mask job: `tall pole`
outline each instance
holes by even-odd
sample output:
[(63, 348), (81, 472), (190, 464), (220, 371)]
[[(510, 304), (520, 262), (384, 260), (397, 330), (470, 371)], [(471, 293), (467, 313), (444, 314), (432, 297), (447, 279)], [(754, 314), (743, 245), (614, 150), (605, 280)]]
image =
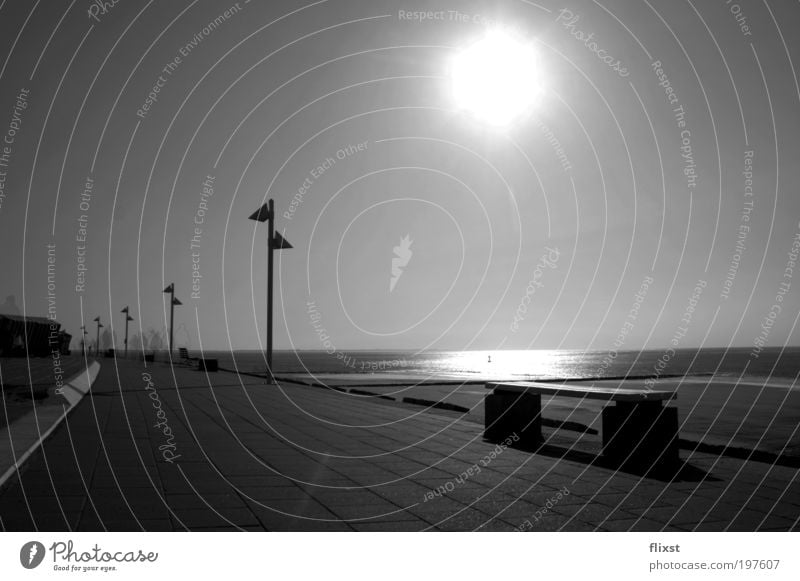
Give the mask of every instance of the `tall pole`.
[(269, 375), (267, 378), (268, 383), (272, 378), (273, 332), (273, 254), (274, 250), (289, 249), (293, 246), (279, 234), (275, 232), (274, 219), (275, 219), (274, 204), (274, 200), (271, 199), (255, 212), (249, 216), (249, 219), (261, 222), (268, 222), (268, 255), (267, 259), (268, 265), (267, 298), (267, 342), (266, 357)]
[(99, 357), (99, 331), (102, 326), (101, 321), (100, 323), (100, 318), (99, 316), (94, 319), (94, 320), (97, 324), (96, 337), (96, 357)]
[(269, 199), (268, 204), (269, 217), (268, 224), (268, 265), (267, 320), (267, 364), (270, 376), (273, 375), (272, 357), (273, 351), (272, 330), (273, 332), (273, 258), (274, 236), (274, 199)]
[(174, 282), (170, 286), (171, 290), (170, 297), (170, 323), (169, 340), (169, 344), (170, 360), (172, 359), (173, 345), (173, 335), (174, 313), (175, 304), (174, 289)]
[(183, 304), (174, 296), (174, 283), (170, 283), (170, 285), (164, 289), (163, 293), (168, 293), (170, 296), (170, 317), (169, 340), (169, 358), (172, 359), (173, 349), (173, 338), (174, 316), (174, 310), (175, 306)]
[(134, 319), (129, 315), (129, 307), (127, 306), (121, 311), (125, 316), (125, 330), (124, 349), (124, 353), (126, 360), (128, 353), (128, 330), (129, 322)]

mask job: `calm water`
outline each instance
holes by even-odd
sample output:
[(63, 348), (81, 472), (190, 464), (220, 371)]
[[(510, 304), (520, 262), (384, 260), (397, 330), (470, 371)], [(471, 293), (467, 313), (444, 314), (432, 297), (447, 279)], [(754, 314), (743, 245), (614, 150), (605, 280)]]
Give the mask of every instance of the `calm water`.
[[(323, 351), (277, 351), (274, 356), (276, 373), (310, 372), (317, 373), (365, 373), (380, 372), (409, 373), (430, 375), (487, 376), (529, 378), (562, 377), (566, 378), (602, 376), (606, 377), (693, 374), (708, 374), (770, 378), (780, 385), (792, 385), (800, 369), (800, 348), (765, 348), (757, 358), (751, 358), (749, 349), (692, 349), (678, 350), (670, 358), (663, 350), (619, 352), (614, 359), (606, 352), (589, 352), (568, 350), (430, 351), (421, 353), (410, 351), (354, 351), (329, 354)], [(206, 352), (205, 357), (218, 357), (222, 366), (243, 371), (262, 371), (266, 368), (263, 354), (256, 351), (216, 352)]]

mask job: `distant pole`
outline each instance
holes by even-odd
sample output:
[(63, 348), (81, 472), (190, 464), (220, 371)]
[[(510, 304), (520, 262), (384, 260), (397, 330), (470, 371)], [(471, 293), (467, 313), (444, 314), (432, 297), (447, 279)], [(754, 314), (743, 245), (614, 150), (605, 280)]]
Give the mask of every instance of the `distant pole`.
[(127, 305), (121, 312), (125, 314), (125, 328), (124, 351), (124, 355), (127, 360), (128, 353), (128, 326), (130, 321), (134, 320), (129, 314), (129, 308)]
[(268, 200), (268, 211), (270, 218), (268, 221), (268, 286), (267, 309), (267, 364), (271, 376), (273, 368), (272, 362), (273, 344), (273, 276), (274, 220), (274, 199)]
[(89, 333), (88, 332), (85, 325), (82, 325), (80, 328), (82, 332), (81, 345), (81, 353), (85, 358), (86, 352), (86, 340), (85, 336)]
[(182, 305), (182, 303), (180, 300), (173, 296), (171, 302), (172, 309), (171, 313), (170, 326), (170, 357), (172, 357), (173, 344), (174, 324), (173, 325), (174, 317), (174, 307)]
[(103, 326), (100, 321), (100, 316), (98, 316), (93, 320), (97, 323), (96, 342), (96, 357), (99, 357), (99, 334), (100, 328), (104, 327)]
[(165, 288), (164, 293), (170, 294), (170, 321), (169, 340), (169, 344), (170, 360), (172, 356), (172, 345), (173, 337), (172, 328), (174, 320), (174, 283), (171, 283)]
[(291, 244), (283, 238), (280, 234), (275, 232), (274, 223), (274, 199), (269, 199), (267, 204), (265, 204), (250, 216), (249, 219), (261, 222), (268, 222), (268, 226), (267, 287), (267, 317), (266, 358), (269, 375), (268, 382), (273, 374), (272, 354), (273, 354), (273, 250), (288, 249), (292, 248)]
[(172, 359), (173, 349), (173, 337), (174, 315), (174, 307), (182, 304), (174, 295), (174, 283), (170, 283), (170, 285), (164, 289), (164, 293), (170, 294), (170, 317), (169, 340), (169, 354), (170, 360)]

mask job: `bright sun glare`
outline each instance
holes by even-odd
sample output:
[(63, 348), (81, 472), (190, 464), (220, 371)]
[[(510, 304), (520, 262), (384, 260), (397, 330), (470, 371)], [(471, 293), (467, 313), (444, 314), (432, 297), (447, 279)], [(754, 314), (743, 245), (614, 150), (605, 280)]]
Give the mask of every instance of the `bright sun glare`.
[(490, 31), (482, 38), (457, 54), (454, 58), (450, 71), (453, 95), (458, 108), (468, 111), (484, 121), (496, 126), (508, 126), (511, 122), (529, 111), (538, 100), (543, 90), (543, 76), (537, 52), (533, 47), (507, 31), (496, 29)]

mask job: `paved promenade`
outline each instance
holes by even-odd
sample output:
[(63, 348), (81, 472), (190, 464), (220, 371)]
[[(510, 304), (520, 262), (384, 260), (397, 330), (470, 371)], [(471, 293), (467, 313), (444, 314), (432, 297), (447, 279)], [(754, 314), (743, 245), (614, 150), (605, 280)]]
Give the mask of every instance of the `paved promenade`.
[(796, 469), (683, 450), (684, 467), (679, 474), (659, 479), (615, 471), (597, 464), (595, 434), (545, 429), (548, 445), (537, 453), (499, 446), (482, 440), (482, 426), (473, 415), (290, 383), (267, 385), (260, 379), (223, 372), (206, 374), (187, 367), (106, 359), (91, 391), (0, 493), (0, 526), (7, 530), (161, 530), (384, 531), (463, 530), (511, 531), (600, 530), (799, 530), (800, 486)]

